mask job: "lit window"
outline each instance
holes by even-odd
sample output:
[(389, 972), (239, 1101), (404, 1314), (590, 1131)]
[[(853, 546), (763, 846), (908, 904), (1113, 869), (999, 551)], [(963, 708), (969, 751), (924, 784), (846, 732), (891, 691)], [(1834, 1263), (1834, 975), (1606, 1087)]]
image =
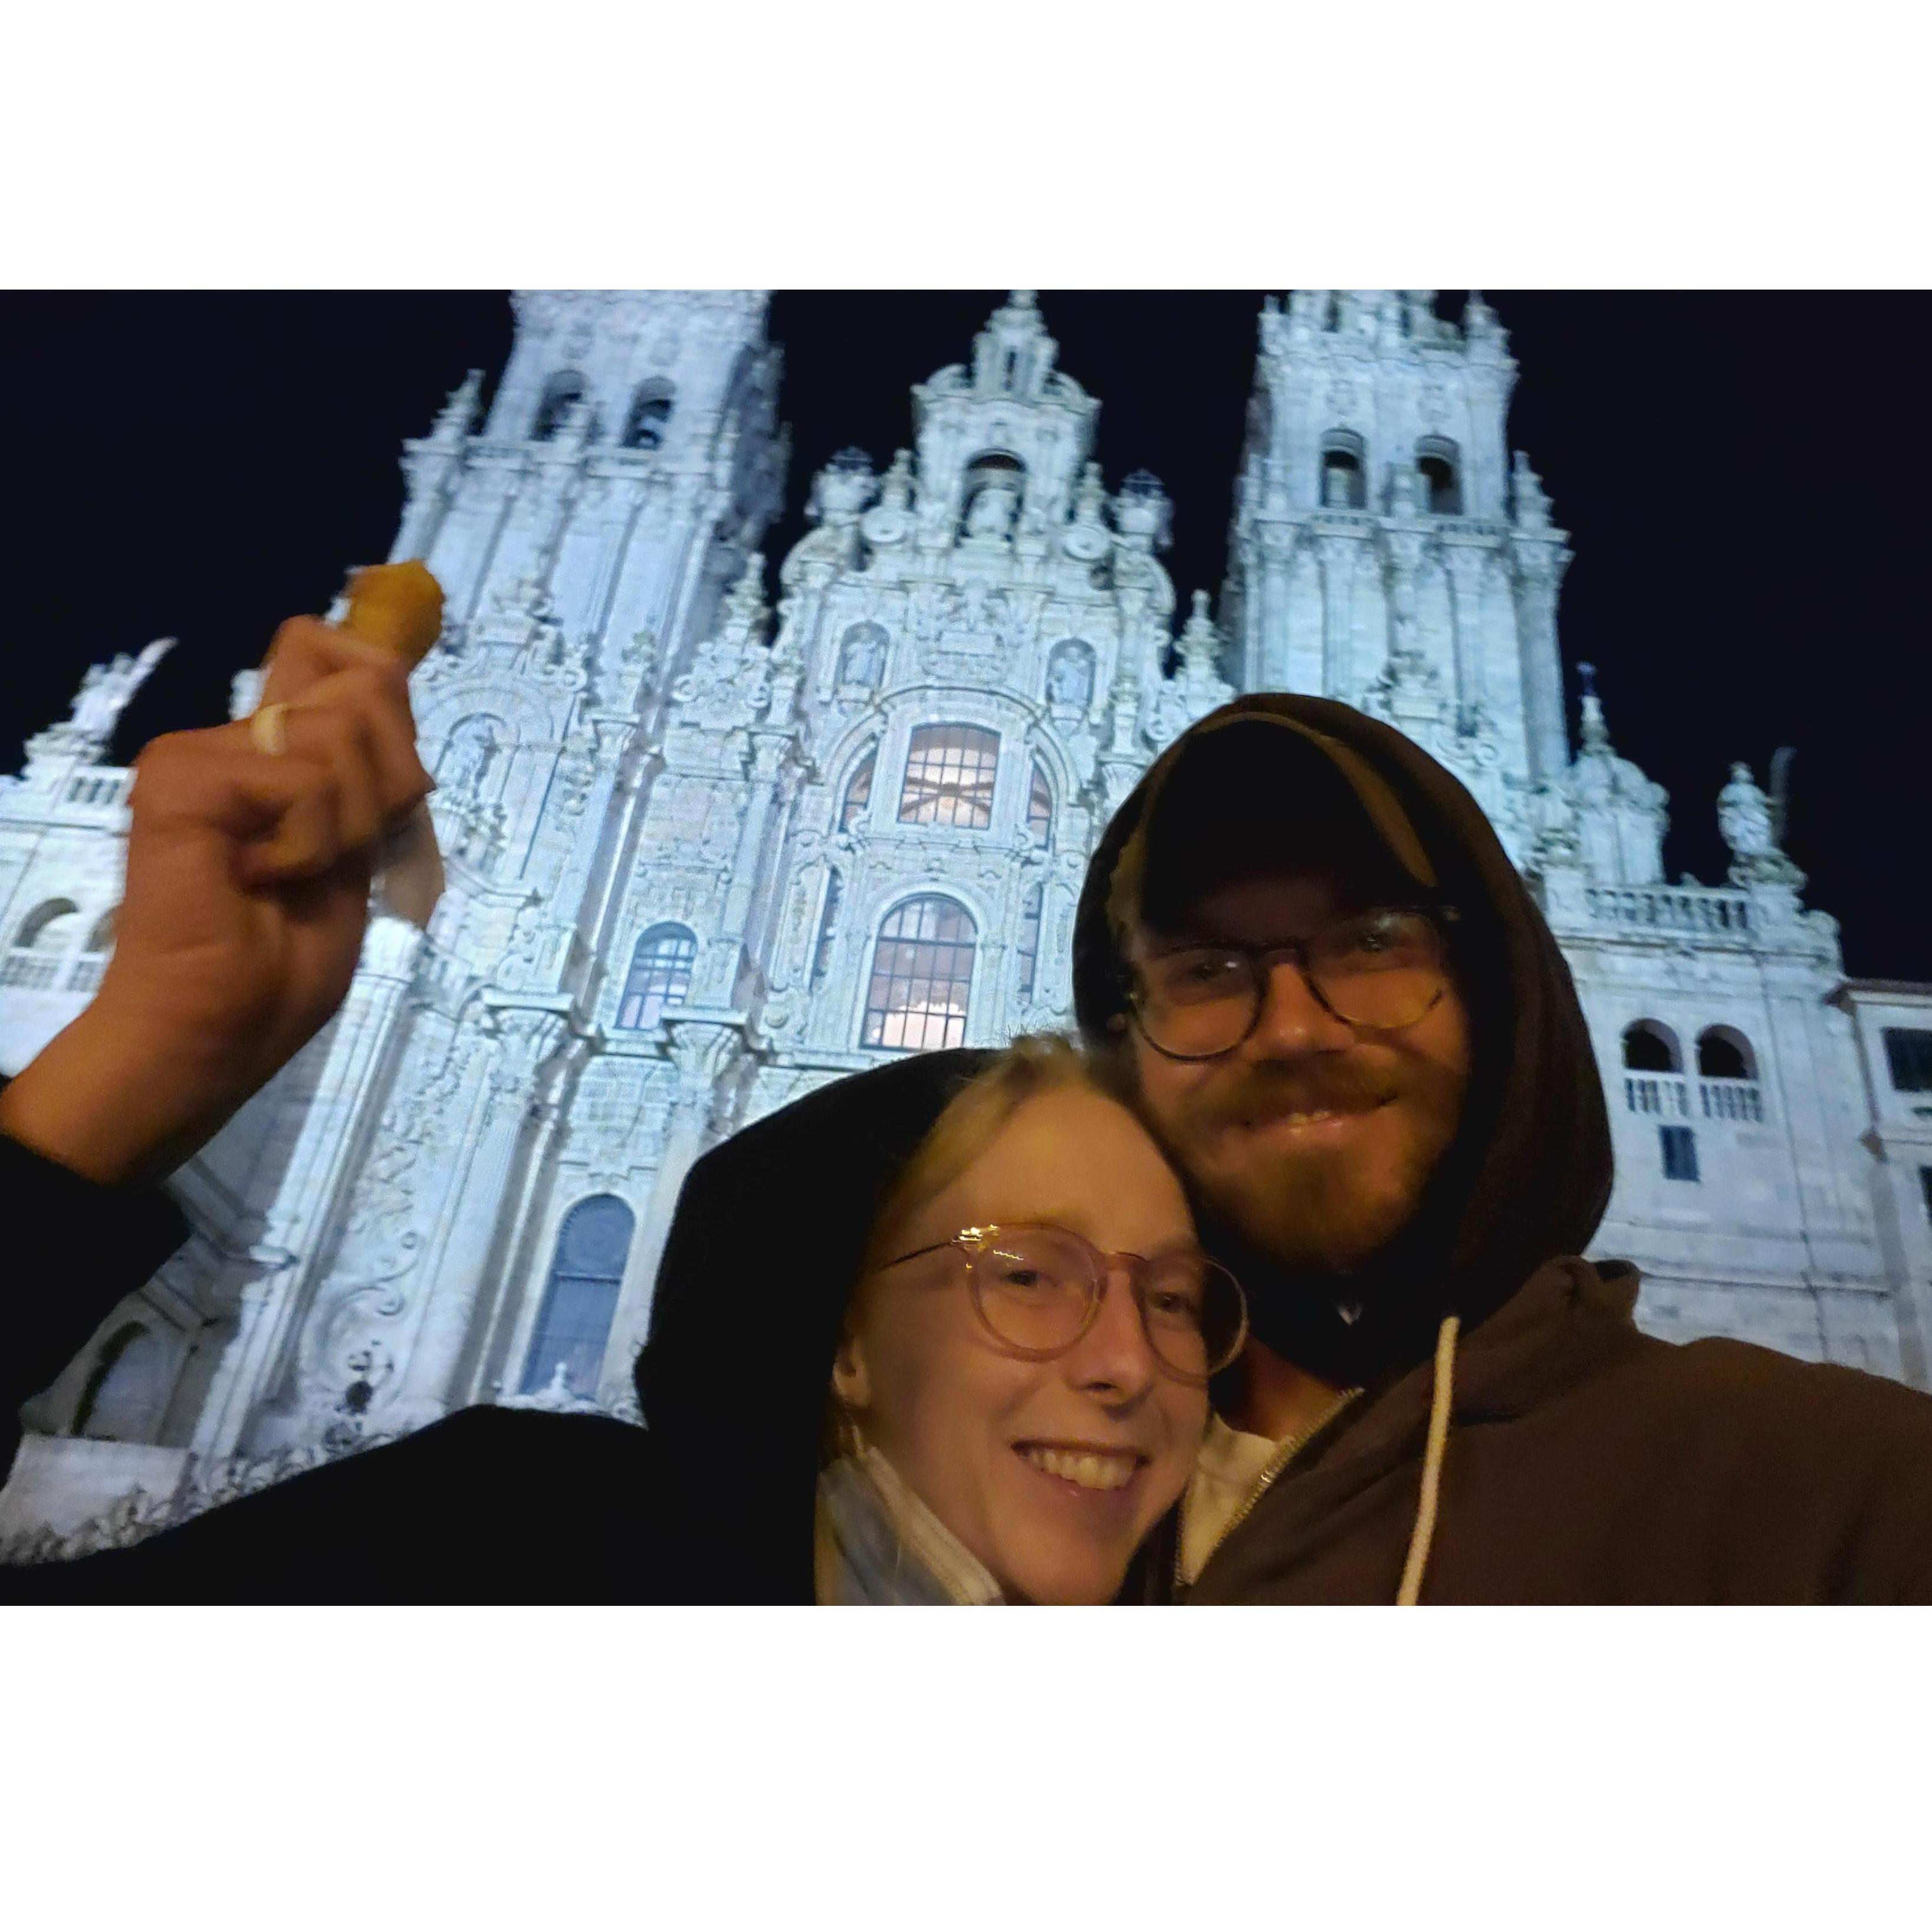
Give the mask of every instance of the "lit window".
[(1019, 993), (1023, 998), (1032, 998), (1035, 988), (1043, 904), (1043, 885), (1036, 883), (1023, 903), (1022, 918), (1016, 945)]
[(1042, 845), (1050, 844), (1053, 820), (1053, 798), (1050, 784), (1041, 766), (1036, 761), (1033, 764), (1026, 825), (1030, 836)]
[(973, 919), (956, 901), (929, 894), (904, 902), (891, 911), (880, 928), (862, 1028), (861, 1046), (925, 1051), (956, 1046), (963, 1042), (976, 934)]
[(862, 815), (870, 797), (876, 761), (876, 748), (868, 752), (849, 781), (841, 805), (838, 822), (840, 830), (850, 830)]
[(569, 1210), (562, 1227), (534, 1338), (526, 1360), (520, 1392), (532, 1395), (561, 1384), (572, 1394), (585, 1399), (595, 1397), (632, 1235), (634, 1219), (628, 1204), (614, 1196), (603, 1195), (580, 1202)]
[(1922, 1092), (1932, 1090), (1932, 1031), (1916, 1029), (1886, 1028), (1882, 1030), (1893, 1087), (1899, 1092)]
[(990, 826), (998, 745), (996, 733), (969, 724), (920, 726), (913, 734), (898, 817), (901, 823), (937, 824), (980, 830)]
[(620, 1008), (617, 1025), (627, 1030), (655, 1027), (664, 1010), (682, 1004), (688, 990), (697, 950), (695, 938), (688, 928), (674, 924), (651, 928), (638, 942)]
[(1700, 1179), (1694, 1132), (1688, 1127), (1666, 1126), (1660, 1127), (1664, 1178), (1696, 1184)]

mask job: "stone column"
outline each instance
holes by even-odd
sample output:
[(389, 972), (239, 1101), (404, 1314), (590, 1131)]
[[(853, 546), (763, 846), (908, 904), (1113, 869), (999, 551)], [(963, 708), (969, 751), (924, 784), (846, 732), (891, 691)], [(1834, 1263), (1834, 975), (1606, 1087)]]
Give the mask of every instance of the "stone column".
[(518, 1005), (483, 1010), (479, 1022), (493, 1042), (485, 1096), (454, 1164), (462, 1178), (457, 1195), (444, 1208), (444, 1238), (434, 1262), (420, 1273), (412, 1290), (421, 1310), (395, 1395), (383, 1406), (381, 1421), (386, 1427), (413, 1429), (446, 1414), (456, 1396), (456, 1378), (471, 1340), (473, 1318), (502, 1264), (500, 1236), (509, 1217), (506, 1204), (519, 1193), (518, 1173), (530, 1110), (545, 1097), (568, 1035), (566, 1013), (548, 1006)]
[(1350, 695), (1345, 686), (1351, 658), (1353, 581), (1359, 553), (1357, 538), (1326, 534), (1318, 540), (1324, 592), (1324, 628), (1322, 696), (1347, 699)]
[(1466, 544), (1451, 543), (1443, 547), (1442, 554), (1451, 587), (1455, 688), (1459, 728), (1467, 730), (1487, 707), (1481, 619), (1483, 576), (1486, 553)]
[(1571, 554), (1557, 543), (1517, 537), (1513, 542), (1526, 730), (1532, 780), (1552, 780), (1560, 776), (1569, 760), (1556, 620), (1558, 590)]

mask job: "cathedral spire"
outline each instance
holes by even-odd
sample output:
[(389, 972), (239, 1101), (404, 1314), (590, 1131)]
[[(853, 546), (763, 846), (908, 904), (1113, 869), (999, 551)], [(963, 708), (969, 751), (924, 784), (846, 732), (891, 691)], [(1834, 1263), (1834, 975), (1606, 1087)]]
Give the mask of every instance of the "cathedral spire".
[(974, 343), (974, 388), (982, 395), (1006, 392), (1030, 398), (1039, 396), (1057, 354), (1057, 343), (1048, 334), (1033, 290), (1014, 290), (1003, 308), (995, 311)]

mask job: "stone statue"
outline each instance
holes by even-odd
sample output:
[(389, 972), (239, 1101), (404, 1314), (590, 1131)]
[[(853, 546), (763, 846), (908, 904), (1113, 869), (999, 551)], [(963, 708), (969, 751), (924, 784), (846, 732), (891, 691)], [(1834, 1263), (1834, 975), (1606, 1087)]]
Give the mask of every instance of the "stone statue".
[(109, 664), (94, 664), (88, 669), (74, 702), (68, 723), (70, 730), (104, 744), (112, 736), (121, 713), (150, 674), (177, 640), (171, 638), (157, 640), (148, 645), (136, 657), (119, 652)]
[(884, 670), (886, 640), (884, 632), (878, 625), (868, 622), (854, 626), (845, 633), (838, 681), (842, 683), (872, 688), (878, 684)]
[(1053, 706), (1084, 709), (1091, 700), (1094, 666), (1090, 651), (1076, 640), (1063, 644), (1055, 650), (1049, 669), (1048, 688), (1049, 701)]
[(968, 513), (966, 528), (968, 537), (986, 540), (1004, 539), (1010, 534), (1019, 502), (1018, 490), (1003, 476), (994, 476), (983, 484), (975, 496)]
[(1739, 760), (1732, 764), (1730, 779), (1718, 797), (1718, 814), (1720, 832), (1733, 856), (1729, 877), (1736, 884), (1767, 884), (1802, 885), (1804, 877), (1780, 849), (1771, 800), (1756, 784), (1748, 765)]

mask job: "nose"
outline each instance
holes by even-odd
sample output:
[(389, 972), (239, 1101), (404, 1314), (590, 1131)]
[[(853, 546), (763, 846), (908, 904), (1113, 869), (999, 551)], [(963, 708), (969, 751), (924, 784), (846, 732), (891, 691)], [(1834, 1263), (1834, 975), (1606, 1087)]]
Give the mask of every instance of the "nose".
[(1270, 962), (1260, 1015), (1244, 1051), (1257, 1059), (1292, 1059), (1312, 1054), (1344, 1048), (1354, 1043), (1354, 1030), (1321, 1003), (1299, 964), (1291, 958)]
[(1110, 1270), (1092, 1327), (1064, 1359), (1066, 1378), (1073, 1386), (1113, 1407), (1125, 1407), (1146, 1396), (1160, 1371), (1148, 1341), (1127, 1270), (1118, 1265)]

